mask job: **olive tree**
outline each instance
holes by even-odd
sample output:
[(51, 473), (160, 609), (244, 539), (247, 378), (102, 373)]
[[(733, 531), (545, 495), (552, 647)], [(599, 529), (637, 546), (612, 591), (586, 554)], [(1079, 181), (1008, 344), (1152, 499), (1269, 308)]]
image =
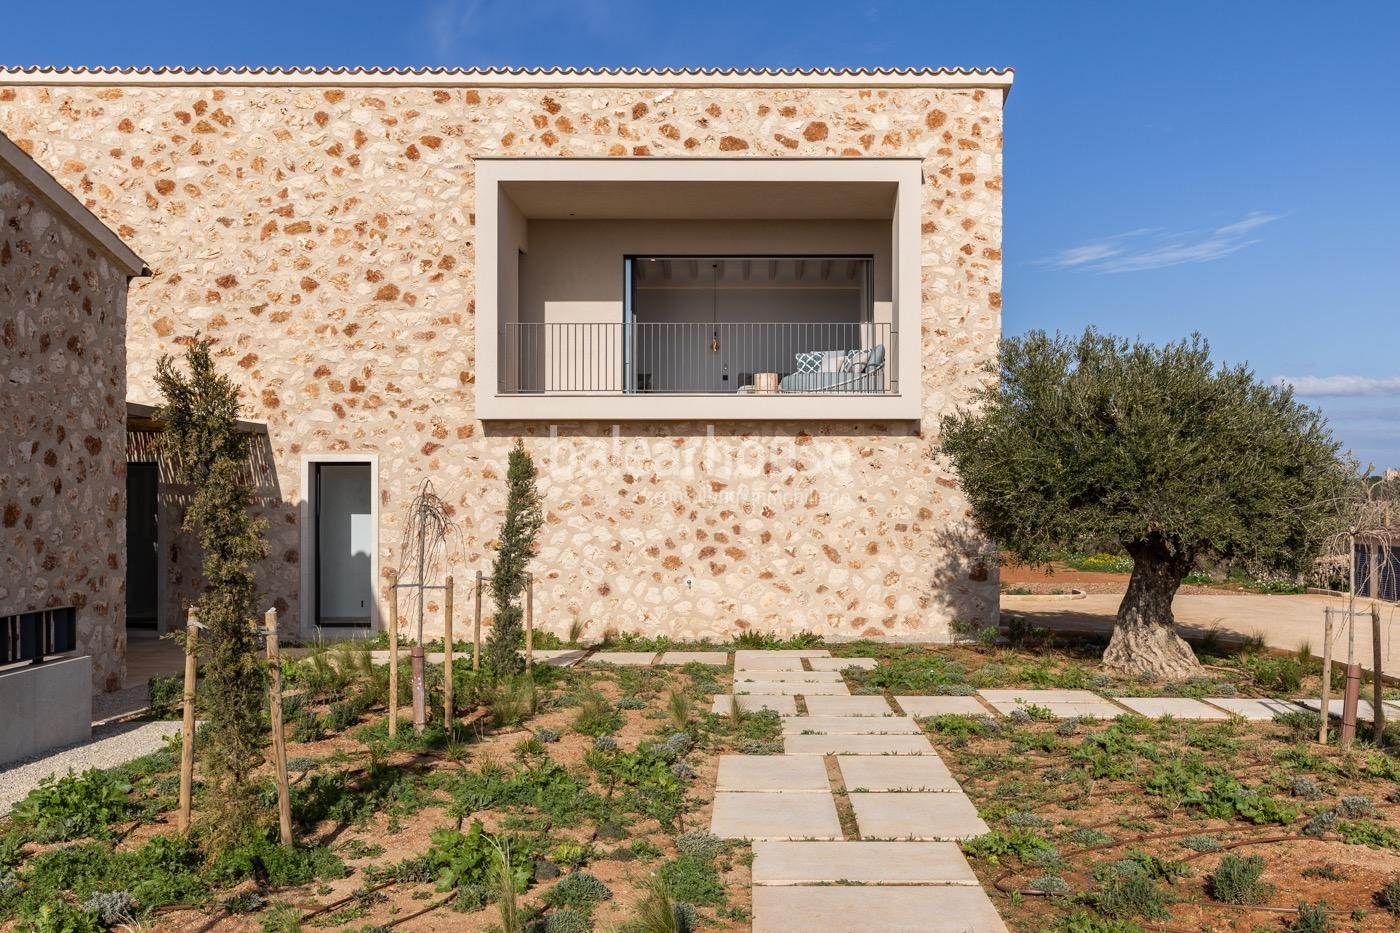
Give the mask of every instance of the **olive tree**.
[(973, 405), (942, 419), (942, 450), (954, 464), (978, 524), (999, 546), (1024, 563), (1046, 563), (1056, 551), (1119, 547), (1133, 559), (1133, 568), (1103, 663), (1113, 670), (1162, 678), (1181, 678), (1200, 670), (1189, 645), (1175, 633), (1171, 601), (1187, 574), (1202, 561), (1225, 561), (1257, 571), (1300, 572), (1311, 565), (1328, 533), (1348, 472), (1337, 456), (1338, 447), (1320, 414), (1295, 400), (1289, 388), (1262, 383), (1246, 366), (1215, 365), (1201, 336), (1159, 347), (1103, 335), (1090, 328), (1079, 338), (1037, 331), (1002, 341), (998, 378), (977, 394)]

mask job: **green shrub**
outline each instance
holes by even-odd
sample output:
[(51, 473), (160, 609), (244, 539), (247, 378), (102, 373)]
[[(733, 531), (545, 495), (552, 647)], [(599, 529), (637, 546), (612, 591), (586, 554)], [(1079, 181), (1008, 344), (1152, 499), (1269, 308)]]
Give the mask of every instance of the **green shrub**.
[(1097, 910), (1109, 917), (1116, 919), (1132, 919), (1140, 917), (1149, 920), (1163, 920), (1169, 917), (1167, 909), (1169, 899), (1156, 882), (1144, 872), (1131, 872), (1104, 880), (1090, 896), (1091, 901)]
[(694, 830), (683, 833), (676, 838), (676, 844), (679, 854), (691, 856), (706, 861), (712, 861), (721, 854), (729, 849), (730, 845), (728, 841), (705, 830)]
[(1338, 821), (1335, 829), (1345, 843), (1357, 845), (1363, 845), (1376, 849), (1400, 849), (1400, 833), (1391, 827), (1378, 824), (1370, 820), (1358, 820), (1354, 821)]
[(699, 905), (717, 905), (725, 902), (725, 889), (714, 866), (709, 862), (692, 855), (683, 855), (662, 865), (658, 872), (658, 876), (676, 900)]
[(1265, 864), (1264, 859), (1257, 855), (1242, 858), (1232, 854), (1225, 854), (1208, 880), (1209, 890), (1212, 897), (1225, 903), (1244, 905), (1263, 904), (1273, 895), (1275, 888), (1261, 880)]
[(155, 675), (148, 680), (148, 701), (152, 716), (163, 719), (167, 719), (182, 715), (184, 686), (183, 675)]
[(1321, 901), (1314, 905), (1300, 903), (1298, 907), (1298, 915), (1295, 920), (1291, 922), (1287, 928), (1288, 933), (1328, 933), (1332, 930), (1332, 926), (1326, 901)]
[(76, 907), (61, 898), (46, 903), (24, 907), (20, 912), (17, 928), (22, 933), (101, 933), (103, 928), (96, 914)]
[(92, 769), (77, 775), (70, 769), (64, 777), (45, 777), (12, 811), (13, 820), (38, 842), (55, 842), (87, 837), (105, 837), (110, 835), (110, 825), (126, 817), (131, 810), (130, 785), (117, 780), (110, 772)]
[(273, 887), (286, 887), (303, 885), (317, 879), (331, 880), (343, 877), (346, 872), (343, 862), (328, 848), (299, 846), (289, 849), (264, 836), (224, 850), (217, 855), (207, 871), (208, 880), (220, 887), (228, 887), (254, 876), (258, 862), (267, 875), (267, 883)]
[[(475, 820), (466, 833), (452, 829), (434, 830), (430, 835), (431, 844), (426, 859), (436, 871), (435, 881), (437, 889), (444, 892), (459, 888), (486, 887), (493, 884), (500, 855), (493, 836), (484, 832), (481, 822)], [(517, 891), (523, 892), (527, 886), (532, 872), (527, 860), (521, 858), (512, 867), (512, 879)]]
[(588, 872), (578, 871), (567, 875), (545, 893), (543, 900), (548, 905), (556, 907), (567, 906), (582, 909), (590, 909), (593, 905), (611, 898), (613, 893), (599, 878)]
[(1400, 875), (1398, 875), (1380, 891), (1377, 898), (1380, 904), (1393, 914), (1400, 915)]
[(573, 728), (581, 734), (597, 737), (615, 732), (622, 724), (621, 716), (614, 706), (603, 696), (595, 692), (589, 692), (581, 701), (573, 721)]
[(589, 933), (592, 929), (592, 922), (588, 913), (572, 907), (564, 907), (550, 913), (544, 920), (543, 924), (537, 927), (540, 933)]
[(963, 851), (971, 857), (997, 865), (1006, 856), (1014, 856), (1027, 865), (1038, 855), (1055, 848), (1045, 837), (1026, 829), (1013, 829), (1008, 831), (995, 830), (961, 843)]

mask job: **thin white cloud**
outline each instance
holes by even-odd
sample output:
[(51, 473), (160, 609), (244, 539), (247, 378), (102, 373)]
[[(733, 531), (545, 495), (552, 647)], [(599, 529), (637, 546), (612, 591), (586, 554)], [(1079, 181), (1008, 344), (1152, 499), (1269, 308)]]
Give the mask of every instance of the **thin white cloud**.
[(1278, 384), (1291, 386), (1298, 395), (1318, 397), (1371, 396), (1400, 395), (1400, 377), (1373, 377), (1349, 375), (1327, 376), (1279, 376), (1274, 380)]
[(1259, 242), (1259, 238), (1248, 238), (1248, 234), (1279, 219), (1282, 215), (1255, 211), (1234, 222), (1206, 231), (1169, 232), (1156, 229), (1139, 229), (1066, 249), (1040, 260), (1036, 264), (1058, 269), (1077, 269), (1103, 273), (1116, 273), (1152, 270), (1183, 264), (1213, 261), (1235, 253)]

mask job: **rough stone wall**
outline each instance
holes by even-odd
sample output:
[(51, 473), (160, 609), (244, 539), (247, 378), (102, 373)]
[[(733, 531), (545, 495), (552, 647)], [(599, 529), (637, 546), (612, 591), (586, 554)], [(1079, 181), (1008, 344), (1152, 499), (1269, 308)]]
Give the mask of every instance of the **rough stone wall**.
[(126, 354), (123, 340), (127, 286), (126, 273), (2, 165), (0, 169), (0, 430), (0, 615), (66, 605), (77, 606), (78, 651), (92, 655), (94, 688), (111, 690), (123, 685), (125, 646), (125, 426)]
[[(541, 463), (547, 518), (537, 570), (536, 616), (557, 632), (579, 617), (596, 633), (605, 627), (687, 637), (726, 636), (744, 628), (785, 632), (812, 629), (836, 636), (938, 637), (953, 618), (992, 620), (997, 604), (996, 570), (982, 563), (957, 483), (936, 458), (938, 416), (968, 395), (1000, 336), (1001, 94), (973, 89), (727, 88), (304, 88), (155, 86), (0, 88), (0, 127), (88, 202), (156, 271), (131, 297), (129, 340), (131, 398), (152, 402), (154, 361), (200, 331), (219, 340), (219, 357), (246, 389), (247, 417), (266, 421), (278, 482), (270, 508), (272, 556), (259, 575), (269, 600), (295, 613), (299, 578), (300, 457), (319, 452), (379, 454), (381, 578), (397, 565), (405, 508), (422, 479), (430, 476), (463, 525), (451, 567), (459, 581), (488, 568), (504, 502), (504, 460), (519, 435)], [(920, 423), (718, 424), (707, 443), (705, 424), (624, 425), (615, 456), (609, 426), (538, 424), (484, 424), (474, 417), (473, 155), (536, 157), (922, 157), (924, 164), (922, 268), (924, 417)], [(706, 442), (722, 463), (764, 443), (756, 476), (702, 468), (684, 475), (656, 471), (655, 457)], [(603, 458), (584, 472), (555, 468), (580, 453)], [(845, 464), (838, 472), (792, 466), (798, 456)]]

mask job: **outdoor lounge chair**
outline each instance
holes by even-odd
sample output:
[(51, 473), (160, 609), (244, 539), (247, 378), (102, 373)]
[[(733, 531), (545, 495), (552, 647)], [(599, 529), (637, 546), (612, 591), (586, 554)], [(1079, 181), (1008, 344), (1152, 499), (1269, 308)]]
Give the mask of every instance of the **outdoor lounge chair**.
[(885, 391), (885, 349), (882, 344), (870, 348), (870, 355), (864, 372), (795, 372), (782, 378), (779, 384), (779, 391), (786, 393), (877, 393)]

